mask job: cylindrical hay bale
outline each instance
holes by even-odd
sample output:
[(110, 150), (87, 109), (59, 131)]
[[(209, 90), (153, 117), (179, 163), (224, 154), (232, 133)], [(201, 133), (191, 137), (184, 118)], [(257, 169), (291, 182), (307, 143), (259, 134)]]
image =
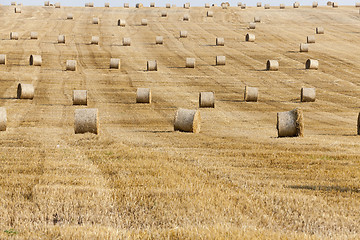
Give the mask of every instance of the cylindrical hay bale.
[(110, 3), (106, 2), (104, 5), (104, 7), (110, 7)]
[(75, 134), (80, 134), (89, 132), (90, 133), (98, 134), (99, 130), (99, 122), (98, 109), (93, 109), (87, 108), (89, 109), (75, 109), (75, 115), (74, 128)]
[(126, 20), (123, 19), (119, 19), (118, 22), (118, 26), (125, 27), (126, 25)]
[(281, 112), (277, 113), (277, 123), (278, 137), (302, 137), (303, 135), (304, 127), (303, 114), (302, 109), (298, 108), (297, 108), (287, 112)]
[(31, 55), (29, 61), (30, 65), (37, 66), (41, 66), (42, 62), (42, 58), (41, 55)]
[(293, 8), (299, 8), (300, 4), (299, 2), (295, 2), (293, 5)]
[(179, 108), (176, 113), (175, 115), (174, 124), (174, 131), (179, 131), (188, 132), (199, 133), (200, 131), (201, 123), (201, 119), (200, 112), (197, 110), (192, 110)]
[(87, 90), (73, 90), (73, 105), (87, 105)]
[(129, 3), (124, 3), (124, 8), (129, 8)]
[(262, 5), (262, 3), (261, 2), (257, 2), (257, 7), (261, 7)]
[(17, 32), (11, 32), (10, 35), (10, 39), (13, 40), (18, 40), (19, 36)]
[(319, 65), (318, 60), (310, 59), (307, 60), (305, 66), (306, 64), (306, 69), (312, 69), (317, 70)]
[(92, 23), (95, 24), (99, 24), (99, 18), (95, 17), (94, 19), (93, 17)]
[(187, 14), (186, 13), (183, 17), (183, 21), (189, 21), (189, 15)]
[(338, 3), (337, 2), (333, 2), (332, 5), (333, 8), (338, 8)]
[(34, 95), (34, 88), (33, 84), (26, 84), (20, 83), (18, 84), (17, 93), (17, 98), (20, 99), (33, 99)]
[(34, 40), (38, 39), (38, 33), (36, 32), (31, 32), (30, 35), (30, 39), (36, 39)]
[(58, 38), (58, 43), (61, 43), (65, 44), (65, 35), (59, 35)]
[(21, 13), (21, 8), (17, 7), (15, 9), (15, 13)]
[(16, 6), (18, 4), (15, 2), (11, 2), (11, 6)]
[(355, 5), (355, 7), (360, 7), (360, 2), (356, 2)]
[(131, 44), (131, 38), (128, 38), (127, 37), (123, 38), (123, 39), (122, 43), (123, 41), (123, 46), (130, 46)]
[(357, 134), (360, 135), (360, 114), (359, 112), (358, 119), (357, 130)]
[(97, 36), (92, 36), (91, 43), (91, 44), (98, 45), (99, 43), (99, 37)]
[(142, 27), (143, 26), (147, 26), (148, 22), (148, 20), (146, 19), (142, 19), (141, 22)]
[(328, 1), (327, 4), (327, 6), (332, 6), (332, 2), (330, 1)]
[(149, 88), (138, 88), (137, 90), (136, 99), (136, 103), (146, 103), (150, 104), (151, 102), (151, 89)]
[(312, 4), (313, 9), (314, 8), (317, 8), (318, 6), (318, 2), (314, 1)]
[(155, 38), (156, 42), (155, 40), (156, 44), (161, 44), (159, 45), (163, 44), (163, 36), (156, 36), (156, 40)]
[(301, 102), (315, 102), (316, 96), (316, 89), (314, 88), (301, 88)]
[(58, 2), (56, 3), (55, 4), (55, 8), (60, 8), (60, 3)]
[(250, 22), (249, 25), (249, 29), (255, 29), (256, 27), (256, 23), (254, 22)]
[(207, 17), (213, 17), (213, 11), (207, 11)]
[(307, 36), (307, 43), (315, 43), (315, 36), (313, 35), (309, 35), (311, 36)]
[(261, 21), (261, 17), (259, 16), (255, 16), (254, 19), (255, 24), (256, 23), (260, 23)]
[(302, 43), (300, 45), (300, 52), (308, 52), (308, 46), (310, 45)]
[(190, 7), (190, 3), (186, 3), (182, 6), (186, 9), (189, 9)]
[(69, 71), (76, 71), (76, 67), (77, 65), (76, 60), (67, 60), (66, 63), (66, 70)]
[(280, 4), (280, 9), (285, 9), (285, 4)]
[(94, 3), (93, 2), (89, 2), (88, 5), (88, 7), (94, 7)]
[(258, 96), (258, 88), (245, 86), (244, 97), (244, 101), (247, 102), (257, 102)]
[(116, 58), (111, 58), (110, 61), (110, 69), (120, 69), (120, 59)]
[(89, 3), (85, 3), (85, 7), (89, 7)]
[(264, 7), (264, 9), (270, 9), (270, 4), (265, 4)]
[(246, 9), (246, 4), (242, 4), (241, 9)]
[(161, 13), (161, 17), (167, 17), (167, 12), (166, 11), (162, 11)]
[(200, 92), (199, 95), (199, 107), (202, 108), (214, 108), (215, 106), (215, 101), (214, 92)]
[(169, 3), (167, 3), (166, 6), (166, 8), (171, 8), (171, 4)]
[(279, 67), (279, 62), (276, 60), (269, 60), (267, 61), (266, 70), (271, 71), (278, 71)]
[(72, 13), (68, 13), (67, 16), (67, 20), (72, 20), (73, 18), (73, 14)]
[(317, 27), (316, 30), (316, 34), (324, 34), (324, 28), (322, 27)]
[(253, 34), (247, 33), (249, 34), (246, 34), (245, 40), (248, 42), (254, 42), (255, 40), (255, 35)]
[(153, 61), (147, 61), (147, 71), (157, 71), (157, 61), (155, 60), (151, 60)]
[(0, 131), (6, 131), (7, 119), (6, 109), (4, 107), (0, 107)]
[(242, 5), (242, 2), (238, 2), (237, 5), (239, 7), (243, 6)]
[(216, 65), (225, 65), (226, 57), (224, 56), (216, 56)]
[(7, 62), (6, 58), (6, 54), (0, 54), (0, 64), (5, 65), (6, 65), (6, 60)]
[(181, 31), (180, 32), (180, 38), (187, 38), (188, 32), (183, 30)]
[(195, 58), (186, 58), (186, 68), (195, 68)]
[(217, 7), (217, 4), (215, 3), (212, 4), (213, 7)]
[(218, 37), (217, 39), (216, 37), (216, 45), (219, 46), (224, 46), (224, 38), (222, 38)]
[(143, 6), (143, 4), (141, 3), (137, 3), (136, 6), (136, 8), (142, 8)]
[(210, 4), (209, 3), (205, 3), (205, 8), (210, 8)]
[(155, 7), (155, 3), (153, 2), (151, 2), (150, 5), (150, 7)]

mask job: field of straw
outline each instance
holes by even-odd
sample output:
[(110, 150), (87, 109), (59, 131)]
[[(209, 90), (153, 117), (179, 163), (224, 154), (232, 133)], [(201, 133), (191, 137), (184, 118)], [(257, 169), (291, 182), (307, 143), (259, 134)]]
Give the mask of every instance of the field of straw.
[[(357, 119), (360, 109), (360, 20), (359, 9), (354, 6), (341, 6), (334, 8), (323, 6), (280, 9), (278, 5), (269, 9), (250, 7), (246, 9), (212, 7), (213, 17), (208, 17), (205, 7), (148, 8), (63, 7), (21, 6), (21, 13), (15, 13), (14, 6), (0, 6), (0, 54), (7, 54), (7, 65), (0, 65), (0, 106), (7, 110), (7, 130), (0, 133), (0, 239), (329, 239), (360, 239), (360, 138), (357, 134)], [(201, 109), (201, 132), (197, 134), (173, 131), (174, 116), (178, 108), (197, 109), (199, 92), (214, 91), (216, 100), (215, 107)], [(304, 114), (304, 137), (278, 138), (276, 127), (277, 112), (288, 111), (300, 106)], [(100, 125), (99, 134), (74, 134), (74, 110), (81, 108), (98, 108)], [(33, 84), (36, 90), (33, 100), (15, 98), (19, 82)], [(152, 88), (152, 104), (136, 104), (136, 88)], [(72, 90), (88, 90), (88, 106), (72, 106)], [(316, 87), (316, 102), (300, 103), (301, 87)], [(315, 27), (324, 27), (325, 33), (316, 35), (316, 42), (309, 45), (309, 52), (299, 52), (299, 45), (306, 42), (307, 35), (315, 35)], [(244, 86), (258, 87), (259, 93), (258, 102), (244, 102)], [(268, 59), (279, 60), (279, 71), (265, 71)], [(42, 66), (29, 66), (29, 55), (42, 55)], [(319, 70), (305, 70), (306, 59), (319, 60)], [(121, 69), (109, 69), (110, 58), (120, 58)], [(77, 60), (77, 71), (66, 71), (66, 60)], [(158, 71), (146, 71), (147, 60), (157, 60)], [(185, 68), (186, 58), (196, 58), (195, 68)], [(256, 15), (262, 17), (255, 29), (247, 29)], [(226, 56), (226, 65), (215, 66), (215, 57)], [(246, 33), (256, 34), (256, 42), (245, 42)], [(58, 35), (66, 35), (66, 44), (57, 44)], [(155, 45), (155, 36), (163, 36), (164, 45)], [(122, 46), (123, 37), (131, 37), (131, 46)], [(216, 37), (224, 38), (225, 46), (215, 46)], [(99, 45), (90, 45), (92, 36), (99, 36)], [(19, 40), (10, 40), (10, 32), (18, 32)], [(126, 27), (117, 26), (118, 19), (126, 19)], [(180, 30), (188, 31), (188, 38), (180, 38)], [(38, 32), (38, 39), (30, 39), (30, 32)], [(148, 19), (148, 26), (141, 26), (141, 19)], [(66, 20), (68, 13), (73, 13), (73, 20)], [(99, 24), (93, 24), (93, 17), (99, 17)], [(183, 21), (184, 14), (189, 14), (189, 21)], [(168, 17), (160, 17), (165, 9)]]

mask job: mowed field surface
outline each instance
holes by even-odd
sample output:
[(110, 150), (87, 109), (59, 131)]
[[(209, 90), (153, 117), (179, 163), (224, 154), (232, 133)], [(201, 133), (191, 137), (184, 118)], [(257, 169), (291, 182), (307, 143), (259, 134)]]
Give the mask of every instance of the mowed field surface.
[[(360, 109), (360, 14), (356, 7), (322, 8), (313, 9), (309, 7), (278, 9), (249, 8), (244, 11), (234, 6), (228, 9), (212, 8), (214, 18), (206, 18), (206, 8), (200, 7), (166, 9), (169, 17), (161, 18), (162, 8), (120, 8), (22, 7), (22, 14), (14, 14), (14, 7), (2, 6), (0, 10), (0, 54), (7, 54), (7, 65), (0, 65), (0, 105), (7, 109), (7, 130), (0, 133), (0, 238), (39, 239), (160, 239), (164, 238), (195, 239), (280, 239), (360, 239), (360, 138), (356, 135), (357, 119)], [(215, 91), (215, 109), (201, 109), (201, 132), (197, 134), (173, 132), (173, 118), (178, 107), (197, 109), (199, 91)], [(304, 110), (305, 129), (303, 138), (277, 138), (276, 113), (290, 110), (299, 106)], [(74, 109), (87, 107), (99, 109), (100, 134), (74, 134)], [(35, 84), (34, 100), (15, 99), (18, 82)], [(135, 103), (137, 87), (151, 87), (153, 98), (151, 105)], [(315, 27), (324, 26), (325, 35), (316, 35), (316, 44), (310, 44), (308, 53), (299, 53), (299, 44), (306, 42), (306, 36), (315, 34)], [(73, 89), (88, 90), (88, 107), (72, 106)], [(300, 87), (315, 87), (317, 92), (316, 103), (300, 103)], [(245, 85), (259, 88), (259, 102), (244, 103), (243, 94)], [(277, 72), (264, 71), (267, 59), (279, 60), (280, 68)], [(29, 66), (30, 54), (41, 54), (42, 67)], [(319, 70), (304, 70), (307, 58), (319, 60)], [(158, 72), (146, 72), (146, 60), (158, 60)], [(77, 59), (78, 67), (76, 72), (65, 71), (66, 60)], [(109, 70), (110, 58), (121, 58), (121, 70)], [(185, 69), (185, 57), (196, 57), (196, 69)], [(226, 55), (226, 66), (215, 66), (216, 55)], [(248, 26), (255, 16), (260, 16), (262, 21), (251, 31)], [(257, 35), (254, 44), (243, 41), (247, 32)], [(225, 37), (225, 47), (215, 46), (215, 37)], [(122, 37), (131, 37), (131, 47), (122, 46)], [(164, 37), (164, 45), (155, 45), (155, 38), (158, 34)], [(10, 31), (19, 32), (19, 40), (9, 40)], [(66, 44), (57, 44), (58, 34), (66, 35)], [(100, 36), (99, 45), (90, 45), (91, 36)], [(30, 40), (30, 31), (39, 32), (38, 40)], [(126, 27), (117, 27), (117, 19), (126, 19)], [(179, 38), (180, 30), (188, 30), (188, 38)], [(148, 26), (140, 26), (141, 18), (148, 18)], [(190, 14), (190, 22), (181, 21), (185, 13)], [(99, 17), (100, 24), (92, 24), (92, 17)], [(66, 20), (67, 13), (72, 13), (75, 20)]]

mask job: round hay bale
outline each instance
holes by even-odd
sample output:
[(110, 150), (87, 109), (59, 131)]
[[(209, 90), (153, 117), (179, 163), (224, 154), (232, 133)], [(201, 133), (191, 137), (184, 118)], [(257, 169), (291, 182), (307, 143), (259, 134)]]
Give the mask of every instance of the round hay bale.
[(75, 118), (74, 124), (74, 128), (75, 134), (91, 133), (98, 134), (99, 132), (99, 122), (98, 109), (93, 109), (90, 108), (86, 109), (75, 109), (75, 114), (74, 118)]
[(190, 3), (186, 3), (182, 6), (186, 9), (189, 9), (190, 7)]
[(157, 68), (157, 61), (155, 60), (150, 60), (152, 61), (147, 61), (147, 71), (155, 71), (159, 70)]
[(245, 39), (245, 41), (250, 42), (254, 42), (255, 40), (255, 35), (250, 33), (247, 33)]
[(136, 6), (136, 8), (142, 8), (143, 6), (143, 4), (141, 3), (137, 3)]
[(166, 8), (171, 8), (171, 4), (169, 3), (167, 3), (166, 6)]
[(151, 102), (151, 97), (152, 97), (151, 93), (151, 89), (149, 88), (137, 88), (136, 101), (136, 103), (145, 103), (150, 104)]
[(15, 13), (21, 13), (21, 8), (17, 7), (15, 9)]
[(110, 61), (110, 69), (120, 69), (120, 59), (116, 58), (111, 58)]
[(87, 90), (73, 90), (73, 105), (87, 105)]
[(34, 95), (34, 88), (33, 84), (27, 84), (19, 83), (17, 89), (17, 98), (20, 99), (33, 99)]
[(259, 16), (255, 16), (254, 19), (255, 24), (256, 23), (260, 23), (261, 21), (261, 17)]
[(210, 8), (210, 4), (209, 3), (205, 3), (205, 8)]
[(316, 30), (316, 34), (324, 34), (324, 28), (322, 27), (317, 27)]
[(7, 123), (7, 119), (6, 108), (2, 107), (0, 107), (0, 131), (6, 131)]
[(249, 29), (255, 29), (256, 27), (256, 23), (254, 22), (250, 22), (249, 25)]
[(143, 26), (147, 26), (148, 24), (148, 20), (146, 19), (142, 19), (141, 22), (142, 27)]
[(85, 7), (89, 7), (89, 3), (85, 3)]
[(94, 45), (98, 45), (99, 43), (99, 37), (97, 36), (92, 36), (91, 40), (91, 44)]
[(44, 6), (50, 6), (50, 2), (49, 1), (45, 1), (44, 4)]
[(219, 46), (224, 46), (224, 38), (219, 37), (217, 38), (216, 39), (216, 45)]
[(186, 68), (195, 68), (195, 58), (186, 58)]
[(316, 89), (314, 88), (301, 88), (301, 102), (315, 102), (316, 96)]
[(242, 5), (242, 2), (238, 2), (237, 5), (239, 7), (243, 6)]
[(36, 32), (31, 32), (30, 35), (30, 39), (33, 39), (34, 40), (38, 39), (38, 33)]
[(207, 17), (213, 17), (213, 11), (207, 11)]
[(175, 115), (174, 122), (174, 131), (179, 131), (188, 132), (199, 133), (200, 131), (201, 123), (201, 119), (200, 112), (197, 110), (192, 110), (179, 108), (176, 113)]
[(245, 86), (244, 97), (244, 101), (247, 102), (257, 102), (258, 96), (258, 88)]
[(156, 36), (155, 43), (161, 45), (163, 44), (163, 36)]
[(123, 42), (123, 46), (131, 46), (131, 38), (126, 37), (122, 39), (124, 40), (121, 42)]
[(183, 17), (183, 21), (189, 21), (189, 15), (187, 14), (186, 13)]
[(181, 31), (180, 32), (180, 38), (187, 38), (188, 32), (183, 30)]
[(242, 4), (241, 7), (241, 9), (246, 9), (246, 4)]
[(300, 4), (299, 2), (295, 2), (293, 5), (293, 8), (299, 8)]
[(67, 16), (67, 20), (73, 20), (73, 14), (72, 13), (68, 13)]
[(285, 9), (285, 4), (280, 4), (280, 9)]
[(124, 19), (118, 19), (118, 26), (125, 27), (126, 25), (126, 20)]
[(214, 3), (213, 2), (212, 7), (217, 7), (217, 5), (218, 4)]
[(153, 2), (151, 2), (150, 5), (150, 7), (155, 7), (155, 3)]
[(106, 2), (105, 4), (104, 2), (104, 7), (110, 8), (108, 7), (110, 7), (110, 3)]
[(202, 108), (214, 108), (215, 106), (215, 101), (214, 92), (200, 92), (199, 95), (199, 107)]
[(58, 38), (58, 43), (66, 44), (65, 43), (65, 35), (59, 35)]
[(333, 8), (338, 8), (338, 3), (337, 2), (333, 2), (332, 5)]
[(266, 66), (266, 70), (269, 71), (278, 71), (279, 67), (279, 62), (276, 60), (268, 60)]
[(357, 134), (360, 135), (360, 114), (359, 112), (358, 119), (357, 130)]
[(6, 65), (7, 59), (6, 58), (6, 54), (0, 54), (0, 64), (2, 65)]
[(224, 56), (216, 56), (216, 65), (225, 65), (226, 57)]
[(315, 43), (315, 35), (309, 35), (311, 36), (307, 36), (307, 43)]
[(67, 60), (66, 63), (66, 70), (69, 71), (76, 71), (77, 64), (76, 60)]
[(56, 7), (54, 8), (60, 8), (61, 6), (59, 2), (58, 2), (57, 3), (56, 2), (54, 6)]
[(332, 2), (330, 1), (328, 1), (327, 4), (327, 6), (332, 6)]
[(88, 7), (94, 7), (94, 2), (89, 2), (88, 5)]
[(92, 23), (95, 24), (99, 24), (99, 18), (95, 17), (92, 19)]
[(305, 65), (306, 69), (310, 69), (317, 70), (319, 65), (318, 60), (310, 59), (307, 60)]
[(303, 136), (304, 126), (303, 113), (301, 108), (297, 108), (290, 111), (277, 113), (277, 123), (278, 137), (301, 137)]
[(318, 6), (318, 2), (314, 1), (312, 4), (313, 9), (314, 8), (317, 8)]
[(10, 35), (10, 39), (13, 40), (18, 40), (19, 36), (17, 32), (11, 32)]
[(167, 17), (167, 12), (166, 11), (162, 11), (161, 13), (161, 17)]
[(11, 2), (11, 6), (16, 6), (18, 4), (15, 2)]
[(355, 5), (355, 7), (360, 7), (360, 2), (356, 2)]
[(308, 52), (308, 48), (310, 48), (308, 46), (310, 45), (303, 43), (301, 43), (300, 46), (300, 52)]
[(264, 7), (264, 9), (270, 9), (270, 4), (265, 4)]
[(42, 62), (42, 58), (41, 55), (30, 55), (29, 64), (35, 66), (41, 66)]
[(129, 8), (129, 3), (124, 3), (124, 8)]
[(255, 6), (260, 7), (262, 6), (262, 3), (261, 2), (257, 2), (257, 5)]

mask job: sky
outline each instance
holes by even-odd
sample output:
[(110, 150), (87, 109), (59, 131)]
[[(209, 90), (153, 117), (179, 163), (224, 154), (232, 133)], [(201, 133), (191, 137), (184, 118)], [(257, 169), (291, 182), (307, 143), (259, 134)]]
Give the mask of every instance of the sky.
[[(178, 6), (182, 6), (186, 2), (190, 2), (191, 6), (204, 6), (205, 3), (216, 3), (220, 6), (221, 2), (226, 2), (226, 0), (221, 1), (207, 0), (140, 0), (136, 1), (132, 0), (88, 0), (90, 1), (82, 0), (53, 0), (55, 1), (50, 1), (51, 3), (60, 2), (62, 6), (84, 6), (86, 2), (93, 2), (95, 7), (103, 7), (105, 2), (109, 2), (110, 6), (117, 7), (122, 7), (124, 2), (128, 2), (130, 5), (130, 7), (134, 7), (136, 3), (143, 3), (144, 6), (149, 6), (150, 2), (155, 2), (155, 6), (164, 7), (166, 3), (176, 4)], [(239, 0), (227, 0), (231, 6), (237, 6), (237, 3), (240, 2), (244, 3), (248, 6), (255, 6), (257, 2), (268, 3), (271, 5), (277, 6), (281, 3), (291, 6), (296, 0)], [(43, 5), (45, 0), (11, 0), (13, 1), (17, 1), (17, 3), (23, 3), (23, 5)], [(337, 1), (339, 5), (355, 5), (356, 0), (340, 0), (342, 1)], [(302, 5), (312, 5), (313, 0), (297, 0)], [(0, 0), (0, 4), (6, 5), (10, 5), (11, 1), (5, 0)], [(319, 5), (326, 5), (327, 1), (322, 0), (318, 0)], [(360, 2), (360, 0), (357, 1)]]

